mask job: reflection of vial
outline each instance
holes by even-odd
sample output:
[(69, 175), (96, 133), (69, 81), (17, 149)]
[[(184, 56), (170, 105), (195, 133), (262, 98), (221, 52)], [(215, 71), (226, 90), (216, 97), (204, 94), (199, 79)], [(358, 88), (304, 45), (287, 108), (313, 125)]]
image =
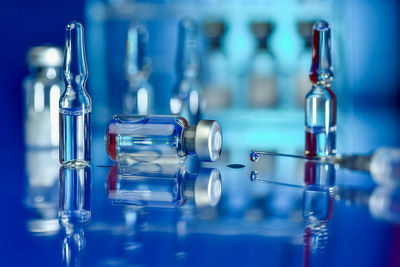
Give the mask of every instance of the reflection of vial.
[(127, 48), (127, 53), (125, 67), (125, 73), (128, 84), (127, 88), (125, 88), (123, 95), (123, 114), (138, 114), (143, 115), (152, 113), (153, 105), (153, 89), (148, 80), (151, 69), (150, 59), (145, 56), (145, 46), (148, 36), (146, 29), (141, 25), (133, 25), (128, 29)]
[(114, 116), (107, 126), (105, 139), (107, 152), (111, 159), (128, 164), (135, 162), (182, 162), (188, 154), (196, 154), (200, 160), (209, 161), (214, 161), (218, 159), (221, 153), (222, 143), (222, 134), (220, 126), (218, 122), (209, 120), (201, 120), (197, 125), (189, 126), (186, 120), (180, 117), (174, 116), (150, 116)]
[(201, 168), (197, 172), (193, 173), (187, 172), (184, 166), (173, 164), (166, 165), (158, 164), (139, 163), (127, 167), (122, 165), (115, 164), (110, 170), (107, 177), (107, 195), (114, 204), (127, 204), (142, 207), (173, 207), (182, 206), (189, 200), (194, 200), (195, 206), (215, 206), (219, 201), (221, 194), (221, 179), (220, 172), (216, 169)]
[(60, 94), (64, 87), (61, 76), (62, 56), (62, 50), (57, 47), (47, 46), (41, 46), (30, 49), (28, 55), (27, 60), (30, 72), (23, 82), (25, 101), (25, 142), (28, 147), (32, 147), (51, 148), (58, 147), (59, 141), (59, 116), (58, 105)]
[(176, 64), (178, 79), (176, 84), (173, 90), (173, 94), (170, 101), (170, 109), (172, 114), (184, 117), (188, 120), (190, 124), (194, 124), (198, 122), (200, 118), (201, 101), (200, 96), (201, 87), (197, 79), (199, 72), (199, 67), (200, 65), (199, 60), (197, 38), (197, 26), (195, 22), (189, 18), (184, 18), (179, 22), (178, 43), (178, 48), (176, 60)]
[(248, 95), (249, 105), (252, 107), (273, 107), (277, 105), (278, 99), (277, 81), (276, 76), (275, 62), (271, 53), (268, 47), (268, 37), (270, 36), (272, 29), (272, 24), (265, 22), (252, 23), (252, 30), (257, 40), (257, 49), (251, 64), (248, 76)]
[(317, 21), (314, 25), (313, 30), (312, 63), (310, 73), (310, 79), (313, 84), (311, 91), (306, 95), (305, 111), (306, 115), (305, 120), (305, 129), (306, 133), (305, 148), (305, 156), (324, 156), (336, 154), (336, 97), (330, 87), (333, 77), (333, 71), (331, 59), (331, 32), (329, 24), (325, 21)]
[(59, 103), (60, 121), (60, 163), (65, 164), (79, 165), (86, 164), (91, 161), (91, 100), (85, 89), (88, 74), (87, 69), (84, 45), (84, 37), (82, 24), (76, 22), (72, 22), (66, 26), (66, 41), (64, 53), (64, 78), (66, 86), (65, 90), (61, 97)]

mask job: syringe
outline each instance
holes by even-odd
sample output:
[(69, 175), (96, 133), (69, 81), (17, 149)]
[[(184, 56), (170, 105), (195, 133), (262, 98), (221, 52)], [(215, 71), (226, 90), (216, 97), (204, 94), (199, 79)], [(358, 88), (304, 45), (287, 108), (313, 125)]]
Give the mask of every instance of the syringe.
[(250, 161), (256, 162), (260, 155), (275, 156), (280, 156), (304, 159), (311, 161), (324, 162), (334, 164), (336, 168), (344, 168), (352, 170), (369, 172), (376, 183), (380, 184), (395, 185), (400, 185), (400, 148), (380, 147), (371, 154), (364, 155), (360, 154), (348, 155), (324, 156), (309, 157), (300, 155), (295, 155), (264, 151), (252, 151), (250, 155)]

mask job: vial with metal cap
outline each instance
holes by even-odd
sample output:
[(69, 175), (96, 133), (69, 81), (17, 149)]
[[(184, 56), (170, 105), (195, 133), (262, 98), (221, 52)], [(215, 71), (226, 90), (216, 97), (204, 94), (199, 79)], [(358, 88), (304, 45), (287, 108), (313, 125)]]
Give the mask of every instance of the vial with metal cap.
[(148, 38), (148, 33), (145, 27), (139, 24), (132, 24), (129, 28), (127, 36), (127, 51), (125, 67), (125, 72), (127, 84), (123, 94), (123, 114), (137, 114), (141, 115), (150, 114), (153, 112), (153, 88), (148, 81), (151, 70), (151, 63), (150, 58), (146, 57), (145, 48)]
[(189, 18), (185, 18), (180, 21), (178, 31), (178, 47), (176, 61), (176, 66), (178, 79), (173, 89), (173, 94), (170, 100), (170, 109), (172, 114), (182, 116), (188, 120), (191, 125), (199, 122), (202, 103), (201, 98), (201, 93), (202, 89), (198, 79), (200, 64), (197, 37), (198, 30), (196, 22)]
[(306, 95), (305, 112), (305, 156), (323, 156), (334, 155), (336, 152), (336, 96), (331, 89), (331, 83), (333, 79), (333, 70), (331, 56), (331, 30), (329, 24), (325, 21), (317, 21), (313, 27), (312, 59), (312, 63), (309, 77), (313, 85), (311, 91)]
[(91, 159), (91, 100), (86, 90), (86, 82), (88, 74), (84, 44), (84, 36), (82, 24), (72, 21), (66, 28), (66, 40), (64, 54), (64, 64), (63, 71), (65, 83), (65, 90), (61, 96), (59, 101), (60, 145), (60, 155), (59, 159), (61, 164), (75, 165), (75, 166), (88, 164)]
[(115, 204), (121, 204), (130, 205), (138, 207), (160, 207), (167, 208), (178, 207), (190, 203), (197, 207), (211, 207), (216, 206), (220, 199), (222, 190), (222, 185), (220, 172), (216, 169), (208, 168), (201, 168), (195, 172), (191, 172), (187, 171), (184, 165), (170, 164), (138, 163), (133, 165), (127, 166), (119, 164), (114, 164), (107, 176), (106, 188), (109, 199)]
[(24, 126), (25, 130), (25, 143), (28, 148), (56, 148), (59, 144), (59, 124), (58, 119), (59, 115), (58, 108), (58, 104), (60, 93), (64, 88), (64, 84), (61, 77), (61, 69), (63, 56), (60, 48), (52, 46), (38, 46), (30, 49), (27, 58), (27, 62), (29, 65), (29, 74), (23, 81), (25, 104)]
[(202, 120), (196, 125), (189, 126), (185, 118), (176, 116), (154, 115), (122, 116), (114, 115), (107, 126), (105, 136), (106, 149), (108, 154), (111, 159), (128, 165), (137, 162), (175, 163), (184, 161), (187, 155), (196, 155), (200, 161), (214, 161), (218, 159), (221, 153), (222, 147), (222, 133), (220, 125), (217, 121), (209, 120)]

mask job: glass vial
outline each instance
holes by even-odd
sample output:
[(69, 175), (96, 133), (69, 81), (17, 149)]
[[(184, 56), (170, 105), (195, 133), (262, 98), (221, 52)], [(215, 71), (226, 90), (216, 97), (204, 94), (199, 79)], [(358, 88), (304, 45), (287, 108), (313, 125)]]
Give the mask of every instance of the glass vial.
[(65, 90), (61, 96), (59, 101), (60, 125), (60, 163), (72, 165), (84, 165), (89, 163), (91, 159), (91, 100), (85, 88), (88, 74), (84, 44), (84, 34), (82, 24), (76, 22), (72, 22), (66, 26), (66, 40), (64, 54), (64, 64), (63, 69), (65, 85)]
[(231, 107), (233, 94), (230, 80), (229, 67), (229, 62), (223, 47), (223, 40), (226, 29), (225, 23), (221, 21), (208, 21), (204, 23), (203, 28), (204, 33), (207, 39), (208, 46), (205, 56), (205, 69), (204, 67), (202, 73), (204, 88), (204, 99), (207, 110), (211, 109), (215, 110), (222, 109), (226, 109)]
[(334, 93), (331, 89), (331, 83), (333, 79), (333, 70), (331, 58), (331, 30), (329, 24), (325, 21), (318, 21), (314, 24), (313, 31), (312, 58), (312, 63), (310, 73), (310, 79), (313, 85), (311, 91), (306, 95), (305, 112), (305, 130), (306, 134), (305, 147), (305, 156), (323, 156), (334, 155), (336, 152), (336, 97)]
[(185, 205), (189, 201), (193, 201), (197, 207), (212, 207), (217, 205), (221, 196), (222, 186), (220, 173), (217, 169), (201, 168), (196, 172), (192, 173), (188, 172), (184, 165), (168, 164), (159, 164), (139, 163), (129, 166), (115, 164), (110, 170), (107, 177), (107, 193), (110, 200), (115, 204), (126, 204), (141, 207), (176, 207)]
[(222, 132), (218, 122), (210, 120), (201, 120), (197, 125), (189, 126), (187, 122), (184, 118), (175, 116), (159, 116), (155, 115), (151, 116), (147, 115), (141, 116), (121, 116), (115, 115), (107, 125), (105, 136), (106, 149), (108, 154), (112, 160), (127, 164), (131, 164), (137, 162), (147, 162), (170, 163), (183, 162), (188, 154), (195, 154), (201, 161), (214, 161), (218, 159), (221, 153), (222, 147)]
[(145, 48), (148, 38), (148, 33), (143, 25), (134, 24), (129, 27), (127, 41), (127, 51), (125, 67), (125, 72), (127, 84), (123, 94), (123, 114), (135, 114), (144, 115), (153, 113), (153, 88), (148, 80), (151, 70), (151, 64), (150, 59), (146, 57)]
[(170, 100), (170, 109), (172, 114), (181, 116), (186, 118), (190, 124), (195, 124), (200, 120), (201, 102), (201, 87), (198, 81), (198, 77), (200, 65), (197, 37), (197, 25), (191, 18), (185, 18), (180, 21), (178, 31), (178, 47), (176, 59), (176, 66), (178, 79), (173, 89), (173, 94)]
[(29, 66), (29, 75), (25, 78), (23, 82), (25, 102), (25, 116), (24, 120), (25, 136), (25, 143), (28, 148), (57, 148), (59, 144), (59, 117), (58, 104), (60, 96), (60, 92), (63, 90), (64, 86), (61, 76), (62, 57), (62, 51), (60, 48), (51, 46), (39, 46), (29, 50), (27, 58), (27, 62)]
[(272, 24), (265, 22), (256, 22), (251, 25), (252, 31), (257, 39), (257, 49), (252, 59), (248, 76), (248, 96), (249, 106), (256, 108), (275, 107), (278, 103), (278, 98), (277, 79), (275, 61), (268, 46), (268, 39), (272, 31)]

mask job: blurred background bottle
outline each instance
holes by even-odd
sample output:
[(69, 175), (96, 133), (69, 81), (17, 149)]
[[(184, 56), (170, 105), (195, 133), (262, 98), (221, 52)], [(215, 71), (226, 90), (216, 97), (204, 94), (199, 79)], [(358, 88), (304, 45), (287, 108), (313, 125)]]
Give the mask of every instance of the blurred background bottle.
[(204, 98), (207, 110), (226, 109), (231, 107), (233, 94), (230, 79), (230, 71), (228, 59), (224, 47), (224, 37), (226, 30), (226, 24), (222, 21), (206, 21), (203, 25), (203, 30), (207, 44), (206, 43), (207, 49), (204, 58), (204, 68), (203, 66), (202, 71), (204, 90)]
[(59, 123), (58, 104), (60, 93), (64, 88), (64, 84), (61, 75), (61, 69), (63, 58), (62, 50), (60, 48), (51, 46), (38, 46), (30, 49), (27, 56), (27, 62), (29, 66), (29, 74), (23, 81), (25, 104), (25, 116), (24, 120), (25, 136), (25, 143), (28, 148), (50, 148), (58, 147), (59, 141)]
[(268, 45), (268, 39), (272, 31), (272, 24), (269, 22), (253, 22), (251, 25), (251, 29), (257, 41), (256, 46), (256, 50), (252, 58), (248, 76), (248, 96), (249, 106), (257, 108), (266, 107), (274, 107), (277, 105), (279, 98), (279, 94), (277, 86), (276, 68), (274, 59)]
[(127, 83), (123, 93), (123, 114), (136, 114), (145, 115), (153, 113), (153, 109), (154, 97), (153, 88), (148, 81), (151, 70), (151, 61), (146, 55), (145, 51), (148, 38), (148, 33), (144, 25), (134, 24), (129, 27), (127, 37), (127, 52), (125, 66), (125, 75)]

